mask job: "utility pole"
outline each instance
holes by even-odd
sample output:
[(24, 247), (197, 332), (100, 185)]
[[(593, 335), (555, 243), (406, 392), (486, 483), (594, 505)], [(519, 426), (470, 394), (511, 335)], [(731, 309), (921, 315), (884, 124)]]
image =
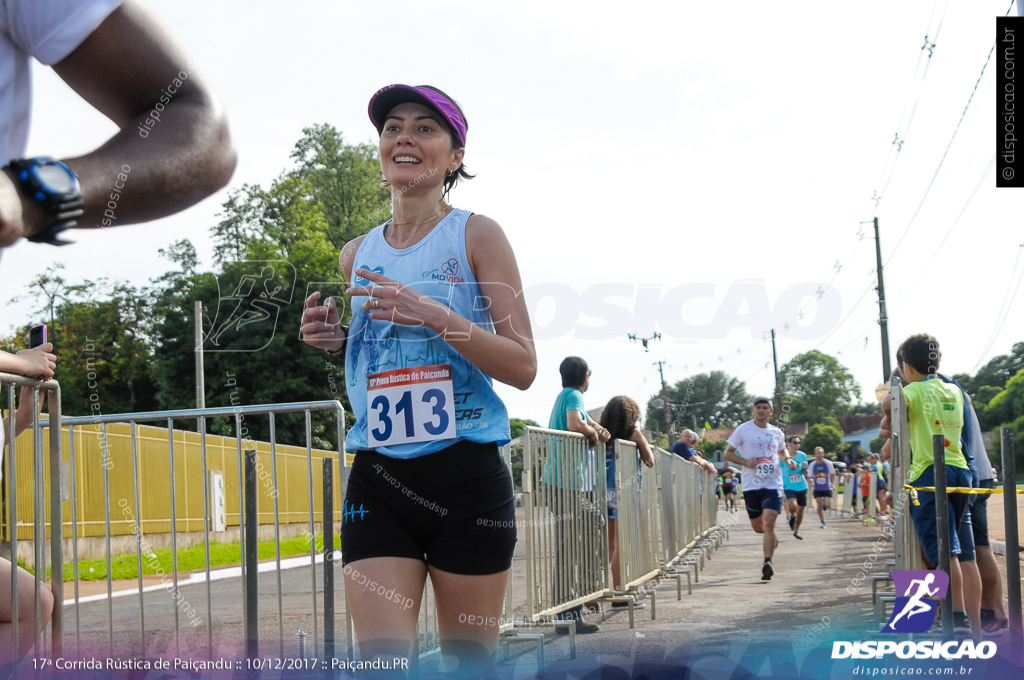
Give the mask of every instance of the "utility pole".
[(782, 395), (780, 385), (775, 336), (775, 330), (771, 328), (771, 333), (774, 368), (775, 388), (774, 397), (774, 409), (781, 414), (782, 400)]
[(653, 364), (658, 367), (661, 383), (661, 398), (663, 402), (665, 431), (670, 440), (669, 444), (671, 445), (671, 438), (672, 436), (669, 412), (670, 412), (666, 385), (663, 373), (663, 365), (667, 362), (663, 361), (658, 361)]
[(887, 382), (891, 376), (890, 355), (887, 324), (887, 315), (884, 290), (883, 273), (883, 268), (881, 255), (878, 218), (876, 216), (873, 220), (876, 245), (876, 266), (878, 282), (877, 288), (879, 311), (879, 323), (881, 330), (883, 373), (883, 383)]
[(202, 301), (195, 301), (194, 307), (195, 323), (195, 354), (196, 408), (201, 409), (205, 408), (204, 362), (203, 361), (203, 338), (202, 315)]

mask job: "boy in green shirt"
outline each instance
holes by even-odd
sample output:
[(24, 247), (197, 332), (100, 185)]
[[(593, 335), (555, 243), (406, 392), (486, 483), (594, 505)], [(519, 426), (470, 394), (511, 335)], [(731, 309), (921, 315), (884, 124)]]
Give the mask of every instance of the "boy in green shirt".
[[(964, 407), (962, 394), (956, 386), (944, 382), (936, 376), (941, 355), (937, 340), (930, 335), (920, 334), (909, 337), (900, 347), (897, 354), (900, 373), (908, 383), (903, 391), (907, 404), (912, 461), (906, 478), (915, 487), (934, 487), (933, 435), (943, 435), (945, 448), (944, 457), (948, 487), (972, 487), (972, 476), (961, 446)], [(950, 576), (955, 623), (958, 631), (972, 631), (980, 639), (981, 576), (976, 564), (968, 494), (953, 493), (948, 495), (950, 562)], [(919, 506), (911, 506), (911, 514), (930, 569), (938, 567), (938, 552), (935, 492), (918, 491)]]

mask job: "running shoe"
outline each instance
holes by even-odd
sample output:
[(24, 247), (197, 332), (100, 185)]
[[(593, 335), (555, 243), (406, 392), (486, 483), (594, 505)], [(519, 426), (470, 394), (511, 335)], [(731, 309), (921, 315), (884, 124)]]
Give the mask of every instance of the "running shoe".
[[(615, 601), (611, 603), (610, 608), (613, 610), (625, 610), (629, 608), (629, 603), (624, 601)], [(645, 603), (636, 601), (634, 601), (633, 606), (634, 610), (645, 609)]]
[(788, 519), (788, 524), (791, 531), (794, 530), (795, 526), (795, 516), (789, 514)]
[(793, 534), (795, 538), (799, 540), (803, 540), (803, 537), (799, 535), (799, 533), (795, 531), (794, 530)]
[(963, 635), (970, 636), (972, 633), (972, 629), (970, 620), (966, 612), (953, 612), (954, 635)]
[(826, 523), (824, 522), (822, 522), (820, 526), (820, 529), (826, 529)]
[(1003, 635), (1003, 633), (1009, 626), (1009, 619), (998, 619), (995, 614), (995, 610), (981, 609), (981, 626), (983, 635), (989, 637), (995, 637)]
[(762, 569), (762, 580), (766, 581), (771, 580), (774, 573), (774, 571), (771, 560), (769, 559), (764, 562)]

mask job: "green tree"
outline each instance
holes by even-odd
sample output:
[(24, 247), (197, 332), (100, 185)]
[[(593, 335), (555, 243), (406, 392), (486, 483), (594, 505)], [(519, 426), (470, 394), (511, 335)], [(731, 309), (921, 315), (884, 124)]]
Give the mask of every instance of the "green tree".
[(803, 437), (802, 442), (801, 449), (806, 451), (812, 454), (816, 447), (821, 446), (827, 455), (839, 451), (842, 444), (842, 431), (835, 427), (819, 423), (810, 426), (807, 432)]
[(258, 186), (244, 185), (229, 196), (221, 222), (212, 229), (216, 262), (230, 262), (252, 257), (256, 252), (267, 254), (267, 247), (256, 247), (263, 242), (280, 254), (293, 251), (290, 246), (305, 239), (309, 233), (295, 233), (290, 228), (297, 223), (305, 223), (318, 233), (339, 253), (345, 243), (390, 217), (390, 192), (381, 182), (378, 150), (371, 144), (346, 145), (340, 133), (332, 126), (323, 124), (304, 129), (291, 155), (296, 167), (284, 173), (266, 190)]
[(711, 461), (716, 461), (716, 455), (724, 452), (728, 445), (726, 440), (712, 440), (701, 438), (695, 447), (701, 456)]
[(876, 437), (871, 440), (869, 445), (870, 447), (870, 452), (875, 453), (880, 453), (887, 439), (882, 437)]
[(987, 413), (989, 421), (996, 421), (1005, 426), (1012, 426), (1013, 422), (1024, 415), (1024, 367), (1007, 381), (1004, 389), (994, 396), (988, 404)]
[(982, 388), (988, 386), (1002, 389), (1011, 378), (1024, 368), (1024, 342), (1019, 342), (1014, 344), (1010, 354), (997, 356), (992, 359), (972, 377), (962, 374), (954, 376), (968, 394), (974, 398), (980, 395)]
[(515, 439), (522, 436), (526, 427), (541, 427), (541, 425), (532, 419), (526, 419), (510, 418), (510, 428), (511, 438)]
[[(518, 488), (521, 483), (524, 466), (523, 455), (524, 445), (520, 444), (512, 447), (511, 454), (511, 472), (514, 485)], [(529, 426), (536, 427), (540, 427), (540, 424), (530, 419), (526, 419), (510, 418), (510, 426), (511, 438), (514, 440), (524, 434), (525, 428)]]
[[(55, 377), (61, 383), (62, 411), (65, 416), (97, 415), (151, 410), (156, 407), (155, 388), (151, 373), (152, 355), (149, 337), (150, 315), (150, 295), (148, 291), (125, 284), (101, 279), (72, 285), (59, 276), (57, 265), (29, 283), (24, 297), (43, 302), (39, 314), (53, 315), (46, 322), (58, 361)], [(28, 325), (3, 343), (13, 351), (27, 347)]]
[[(704, 374), (699, 374), (682, 380), (666, 390), (671, 421), (676, 431), (685, 428), (702, 429), (706, 421), (714, 428), (731, 427), (748, 418), (750, 413), (751, 400), (742, 381), (721, 371), (714, 371)], [(661, 395), (656, 395), (648, 402), (645, 422), (652, 429), (663, 428), (665, 423), (664, 406), (658, 408), (651, 403)]]
[[(219, 224), (212, 228), (218, 272), (198, 273), (194, 247), (184, 241), (173, 245), (165, 254), (179, 267), (161, 277), (155, 303), (154, 340), (159, 350), (153, 369), (159, 388), (158, 397), (163, 408), (190, 408), (194, 406), (194, 301), (203, 302), (203, 329), (208, 338), (204, 357), (207, 407), (337, 399), (348, 408), (342, 361), (303, 344), (297, 334), (305, 298), (314, 288), (336, 298), (345, 321), (347, 302), (337, 255), (345, 242), (383, 222), (390, 214), (390, 193), (380, 182), (378, 156), (373, 145), (347, 145), (332, 126), (320, 125), (305, 129), (291, 156), (296, 167), (284, 173), (267, 188), (247, 185), (232, 193), (224, 207)], [(334, 447), (336, 427), (333, 417), (323, 414), (313, 416), (312, 431), (315, 446)], [(304, 442), (305, 426), (301, 417), (275, 419), (279, 441)], [(244, 423), (250, 437), (265, 438), (269, 428), (266, 418)], [(210, 423), (211, 432), (234, 433), (233, 418)], [(276, 323), (264, 318), (259, 325), (243, 325), (261, 314), (276, 317)], [(350, 412), (347, 424), (355, 422)]]
[(848, 369), (833, 357), (815, 350), (794, 357), (780, 369), (780, 383), (783, 396), (782, 414), (775, 414), (778, 419), (793, 423), (820, 423), (830, 416), (844, 415), (860, 397), (860, 388)]

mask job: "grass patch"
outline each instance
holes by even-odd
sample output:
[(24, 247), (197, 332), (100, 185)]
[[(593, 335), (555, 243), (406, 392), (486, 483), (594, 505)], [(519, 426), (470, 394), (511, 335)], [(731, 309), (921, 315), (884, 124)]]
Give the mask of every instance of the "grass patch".
[[(242, 561), (240, 543), (210, 543), (210, 560), (211, 568), (240, 565)], [(142, 557), (143, 575), (172, 574), (172, 552), (170, 548), (164, 548)], [(111, 557), (111, 575), (114, 580), (138, 579), (138, 559), (136, 554), (126, 554)], [(205, 549), (203, 544), (177, 550), (179, 572), (205, 569)], [(107, 576), (106, 557), (78, 561), (79, 578), (83, 581), (105, 580)], [(280, 541), (280, 553), (282, 557), (310, 554), (310, 543), (308, 537), (301, 536)], [(258, 560), (275, 558), (275, 540), (259, 542), (257, 550)], [(64, 564), (64, 580), (69, 583), (73, 578), (73, 564)], [(319, 553), (323, 548), (323, 536), (317, 536), (315, 548)], [(335, 534), (335, 546), (340, 549), (340, 534)], [(19, 565), (31, 573), (33, 572), (19, 559)], [(46, 578), (50, 577), (50, 571), (47, 567)]]

